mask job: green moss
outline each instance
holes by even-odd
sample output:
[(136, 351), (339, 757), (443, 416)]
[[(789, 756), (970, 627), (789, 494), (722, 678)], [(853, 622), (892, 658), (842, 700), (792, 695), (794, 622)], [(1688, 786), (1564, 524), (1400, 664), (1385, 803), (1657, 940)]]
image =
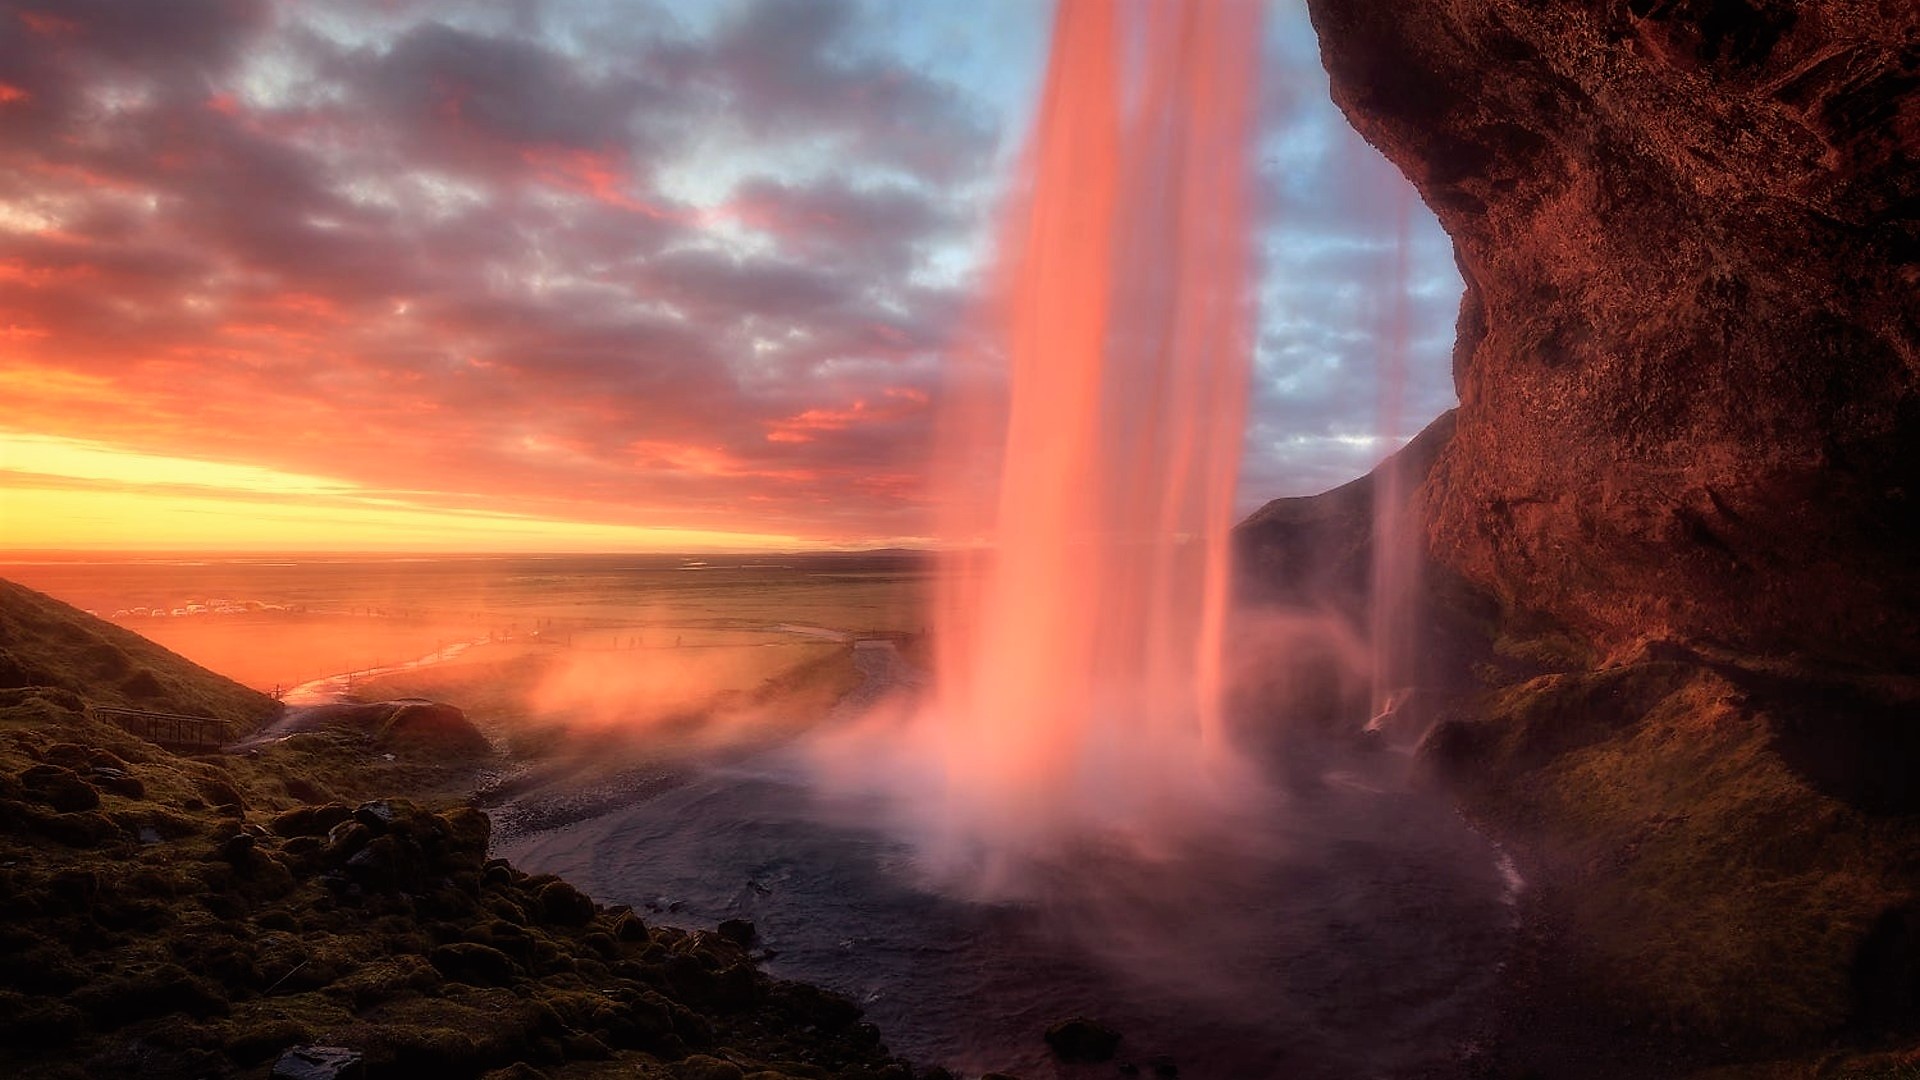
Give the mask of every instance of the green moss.
[(1470, 804), (1504, 836), (1520, 841), (1541, 873), (1546, 902), (1568, 918), (1578, 971), (1622, 1015), (1643, 1026), (1760, 1046), (1800, 1044), (1843, 1028), (1855, 1015), (1852, 965), (1877, 917), (1915, 896), (1920, 841), (1901, 819), (1870, 815), (1816, 789), (1780, 755), (1772, 707), (1728, 670), (1677, 661), (1642, 661), (1599, 671), (1543, 677), (1487, 695), (1476, 723), (1438, 734), (1433, 744), (1467, 786)]
[[(168, 705), (218, 712), (227, 689), (54, 607), (34, 606), (25, 618), (9, 602), (0, 625), (17, 676), (23, 654), (41, 658), (32, 676), (48, 684), (0, 689), (0, 1037), (0, 1076), (68, 1076), (77, 1067), (122, 1074), (262, 1075), (279, 1051), (303, 1041), (356, 1047), (391, 1075), (471, 1075), (519, 1065), (514, 1075), (674, 1077), (696, 1049), (754, 1073), (775, 1052), (816, 1062), (793, 1076), (889, 1076), (885, 1051), (847, 1026), (809, 1029), (736, 946), (716, 936), (647, 926), (625, 911), (606, 911), (552, 876), (529, 876), (486, 859), (489, 823), (463, 805), (473, 765), (387, 756), (366, 733), (316, 731), (240, 755), (182, 756), (138, 739), (86, 710), (98, 697), (83, 676), (114, 682), (151, 672), (153, 686), (194, 688)], [(821, 715), (856, 678), (845, 650), (788, 673), (763, 691), (806, 716)], [(707, 975), (696, 995), (675, 990), (669, 967), (691, 963)], [(442, 974), (430, 958), (454, 968), (477, 953), (485, 965)]]

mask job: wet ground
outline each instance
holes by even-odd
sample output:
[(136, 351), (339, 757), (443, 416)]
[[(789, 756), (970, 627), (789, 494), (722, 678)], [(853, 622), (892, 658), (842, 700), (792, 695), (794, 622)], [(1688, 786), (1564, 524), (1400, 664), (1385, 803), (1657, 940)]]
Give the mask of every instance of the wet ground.
[[(1138, 1063), (1141, 1076), (1170, 1064), (1187, 1080), (1451, 1076), (1465, 1073), (1495, 1023), (1489, 1004), (1514, 938), (1517, 880), (1493, 847), (1463, 824), (1442, 798), (1410, 782), (1407, 758), (1395, 753), (1325, 750), (1296, 756), (1267, 808), (1219, 826), (1152, 861), (1089, 843), (1035, 868), (1023, 901), (977, 903), (930, 884), (914, 849), (889, 827), (889, 804), (819, 791), (799, 749), (793, 744), (653, 769), (638, 767), (592, 789), (538, 790), (496, 810), (498, 852), (530, 871), (557, 872), (606, 903), (629, 903), (661, 922), (693, 927), (746, 917), (759, 928), (770, 972), (831, 986), (860, 1001), (896, 1053), (970, 1073), (998, 1068), (1030, 1077), (1115, 1075), (1113, 1064), (1071, 1070), (1050, 1062), (1041, 1035), (1049, 1024), (1074, 1014), (1095, 1017), (1124, 1034), (1119, 1061)], [(884, 684), (890, 659), (873, 657), (872, 686)]]

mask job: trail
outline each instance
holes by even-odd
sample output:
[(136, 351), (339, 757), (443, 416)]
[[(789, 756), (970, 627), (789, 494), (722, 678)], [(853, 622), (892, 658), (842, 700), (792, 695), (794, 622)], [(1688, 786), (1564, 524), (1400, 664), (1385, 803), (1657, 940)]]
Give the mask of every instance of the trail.
[(281, 695), (282, 704), (298, 707), (343, 703), (349, 700), (353, 682), (396, 673), (414, 670), (455, 659), (472, 647), (488, 643), (488, 638), (465, 642), (456, 642), (419, 658), (392, 665), (371, 667), (325, 676), (296, 685)]

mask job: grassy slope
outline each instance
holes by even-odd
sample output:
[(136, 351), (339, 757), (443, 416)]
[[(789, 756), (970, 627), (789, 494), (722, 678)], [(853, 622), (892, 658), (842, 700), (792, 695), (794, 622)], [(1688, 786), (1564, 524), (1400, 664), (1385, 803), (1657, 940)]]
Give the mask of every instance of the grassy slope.
[(0, 688), (35, 686), (57, 687), (79, 696), (88, 703), (210, 717), (231, 721), (244, 733), (275, 713), (279, 706), (270, 697), (222, 677), (134, 633), (15, 583), (0, 579)]
[[(1913, 978), (1911, 951), (1885, 950), (1884, 927), (1910, 911), (1920, 893), (1920, 835), (1910, 811), (1857, 782), (1866, 765), (1824, 770), (1805, 756), (1794, 733), (1811, 719), (1829, 728), (1812, 734), (1837, 741), (1847, 701), (1859, 708), (1901, 710), (1909, 688), (1884, 683), (1809, 688), (1803, 681), (1657, 645), (1609, 665), (1542, 676), (1491, 690), (1433, 733), (1425, 749), (1460, 785), (1469, 807), (1499, 835), (1521, 848), (1550, 909), (1569, 928), (1570, 974), (1593, 989), (1604, 1006), (1627, 1028), (1731, 1047), (1745, 1057), (1786, 1054), (1778, 1075), (1815, 1075), (1804, 1051), (1824, 1041), (1856, 1046), (1900, 1035), (1903, 984)], [(1855, 1075), (1844, 1063), (1828, 1061), (1816, 1075)]]
[[(346, 1045), (364, 1052), (372, 1077), (473, 1077), (521, 1062), (513, 1076), (670, 1078), (908, 1080), (852, 1005), (830, 994), (766, 978), (741, 946), (713, 934), (649, 926), (625, 911), (597, 908), (563, 883), (486, 860), (487, 821), (460, 801), (483, 757), (388, 753), (369, 734), (335, 730), (298, 735), (242, 755), (178, 756), (89, 717), (82, 699), (250, 719), (264, 700), (114, 627), (10, 585), (1, 621), (14, 680), (46, 683), (0, 688), (0, 1076), (264, 1077), (283, 1048), (300, 1044)], [(118, 684), (145, 672), (160, 690), (128, 694)], [(414, 796), (359, 808), (353, 803), (394, 792)], [(97, 671), (118, 679), (110, 690), (87, 681)]]

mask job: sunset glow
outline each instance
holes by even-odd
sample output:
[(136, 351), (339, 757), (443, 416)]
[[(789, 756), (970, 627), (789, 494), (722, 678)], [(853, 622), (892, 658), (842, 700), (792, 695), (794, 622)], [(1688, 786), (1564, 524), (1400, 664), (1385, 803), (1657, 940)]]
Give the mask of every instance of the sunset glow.
[[(524, 19), (493, 8), (186, 0), (178, 4), (0, 5), (0, 469), (0, 548), (156, 546), (499, 549), (843, 547), (925, 543), (935, 530), (927, 467), (952, 355), (975, 347), (995, 218), (1015, 191), (1049, 32), (1047, 6), (1007, 0), (986, 10), (906, 13), (846, 0), (669, 1), (617, 21), (587, 5), (551, 4)], [(1370, 363), (1368, 298), (1328, 292), (1349, 263), (1387, 258), (1365, 186), (1331, 176), (1351, 135), (1328, 107), (1298, 13), (1265, 44), (1274, 71), (1263, 147), (1272, 220), (1309, 206), (1268, 260), (1243, 487), (1253, 498), (1323, 487), (1356, 474), (1387, 448), (1354, 441), (1372, 428), (1358, 367)], [(1443, 353), (1458, 287), (1437, 231), (1417, 243), (1415, 347)], [(1450, 403), (1444, 365), (1436, 359), (1411, 396), (1432, 413)]]

